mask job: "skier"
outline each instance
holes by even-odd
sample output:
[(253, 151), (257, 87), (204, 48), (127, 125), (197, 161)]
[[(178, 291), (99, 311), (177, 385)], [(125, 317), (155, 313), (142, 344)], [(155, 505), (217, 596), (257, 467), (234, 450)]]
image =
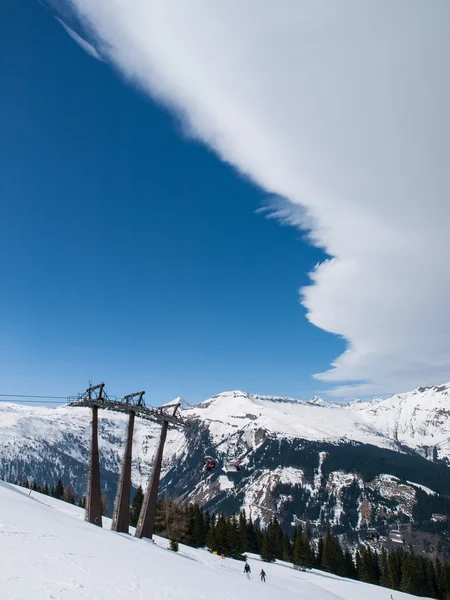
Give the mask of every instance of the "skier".
[(266, 582), (266, 574), (264, 570), (262, 569), (260, 574), (261, 580), (262, 582)]
[(246, 574), (248, 579), (250, 579), (250, 575), (251, 571), (250, 565), (246, 562), (244, 568), (244, 573)]

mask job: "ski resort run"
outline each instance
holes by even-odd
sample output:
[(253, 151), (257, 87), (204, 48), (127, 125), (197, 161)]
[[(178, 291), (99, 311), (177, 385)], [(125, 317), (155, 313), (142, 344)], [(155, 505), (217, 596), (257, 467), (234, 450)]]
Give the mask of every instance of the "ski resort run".
[[(84, 510), (46, 496), (0, 482), (0, 503), (1, 511), (0, 534), (0, 586), (2, 598), (18, 600), (129, 600), (204, 600), (209, 597), (218, 600), (272, 600), (280, 596), (285, 600), (361, 600), (389, 600), (390, 590), (316, 571), (302, 572), (285, 563), (268, 564), (260, 562), (259, 556), (248, 556), (252, 572), (250, 580), (243, 575), (243, 562), (213, 555), (204, 549), (195, 549), (181, 545), (178, 554), (168, 550), (168, 540), (156, 537), (154, 542), (140, 540), (125, 534), (116, 534), (108, 530), (111, 521), (105, 519), (103, 530), (84, 521)], [(394, 600), (407, 600), (414, 597), (400, 592), (394, 592)], [(267, 576), (267, 583), (260, 582), (258, 574), (263, 566)]]

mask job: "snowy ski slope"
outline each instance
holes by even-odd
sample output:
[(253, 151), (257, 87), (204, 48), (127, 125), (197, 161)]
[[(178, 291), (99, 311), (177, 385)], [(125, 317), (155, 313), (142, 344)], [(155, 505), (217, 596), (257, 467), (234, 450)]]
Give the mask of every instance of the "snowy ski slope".
[[(180, 553), (174, 553), (167, 549), (167, 540), (157, 538), (155, 543), (108, 531), (110, 521), (105, 519), (105, 528), (101, 529), (84, 522), (84, 512), (78, 508), (40, 494), (23, 489), (0, 482), (0, 596), (2, 600), (64, 600), (68, 599), (111, 600), (272, 600), (281, 597), (285, 600), (388, 600), (392, 590), (340, 578), (317, 571), (302, 573), (283, 563), (262, 564), (257, 557), (250, 557), (249, 562), (252, 568), (252, 579), (248, 581), (242, 573), (243, 563), (214, 556), (205, 550), (180, 546)], [(265, 584), (259, 582), (258, 573), (263, 565), (269, 581)], [(413, 596), (393, 591), (394, 600), (405, 600)]]

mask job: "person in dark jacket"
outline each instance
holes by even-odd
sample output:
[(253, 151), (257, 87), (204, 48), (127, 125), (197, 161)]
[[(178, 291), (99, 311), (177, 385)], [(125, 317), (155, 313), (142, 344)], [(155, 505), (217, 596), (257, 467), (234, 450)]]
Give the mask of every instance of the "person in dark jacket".
[(260, 574), (261, 580), (262, 582), (266, 582), (266, 574), (264, 570), (262, 569)]
[(244, 568), (244, 573), (248, 576), (246, 577), (250, 579), (250, 576), (251, 570), (250, 566), (246, 561)]

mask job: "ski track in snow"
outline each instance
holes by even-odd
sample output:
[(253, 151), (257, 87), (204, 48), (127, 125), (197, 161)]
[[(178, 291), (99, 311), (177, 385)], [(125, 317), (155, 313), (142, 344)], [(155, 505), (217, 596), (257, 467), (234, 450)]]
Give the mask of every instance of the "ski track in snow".
[[(242, 573), (244, 563), (215, 556), (204, 549), (195, 549), (181, 545), (178, 554), (167, 549), (168, 541), (156, 536), (156, 543), (109, 531), (110, 520), (106, 518), (103, 530), (84, 522), (84, 511), (55, 499), (33, 492), (0, 482), (0, 580), (1, 598), (20, 600), (136, 600), (272, 600), (278, 596), (286, 600), (359, 600), (362, 595), (366, 600), (389, 600), (391, 590), (345, 579), (318, 571), (304, 572), (296, 571), (288, 563), (262, 564), (257, 556), (249, 555), (249, 563), (252, 568), (252, 577), (249, 581)], [(393, 591), (394, 600), (411, 600), (416, 597)], [(259, 582), (259, 570), (263, 565), (267, 575), (267, 584)]]

